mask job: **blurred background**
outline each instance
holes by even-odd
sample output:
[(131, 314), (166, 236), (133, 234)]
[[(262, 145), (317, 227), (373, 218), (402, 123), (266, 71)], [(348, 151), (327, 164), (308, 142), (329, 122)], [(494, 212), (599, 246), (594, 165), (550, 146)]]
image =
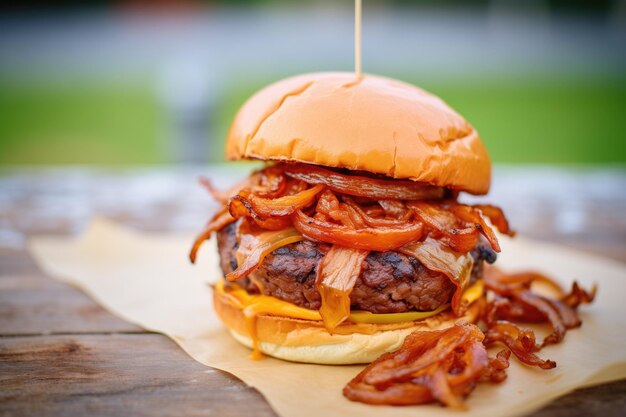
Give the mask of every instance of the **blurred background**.
[[(95, 0), (2, 6), (0, 18), (0, 166), (68, 165), (126, 166), (215, 162), (223, 161), (223, 143), (231, 118), (247, 97), (266, 84), (299, 72), (353, 69), (353, 0), (283, 1), (276, 0), (202, 1), (115, 1)], [(363, 70), (394, 77), (422, 86), (443, 98), (477, 127), (496, 163), (624, 164), (626, 155), (626, 0), (526, 0), (420, 1), (364, 0), (363, 31)]]
[[(147, 375), (146, 351), (158, 361), (156, 337), (117, 364), (106, 365), (107, 369), (133, 363), (138, 389), (91, 400), (89, 390), (103, 393), (81, 375), (87, 358), (109, 352), (115, 340), (141, 336), (123, 324), (113, 326), (113, 335), (105, 312), (82, 295), (46, 278), (27, 249), (33, 235), (80, 235), (97, 216), (144, 232), (185, 233), (190, 243), (219, 206), (195, 180), (203, 174), (224, 190), (249, 174), (249, 164), (222, 164), (225, 135), (235, 112), (251, 94), (271, 82), (302, 72), (354, 69), (354, 0), (20, 0), (0, 2), (0, 339), (3, 352), (3, 377), (15, 389), (0, 387), (0, 415), (77, 413), (75, 406), (89, 402), (89, 414), (112, 413), (111, 402), (123, 406), (131, 402), (134, 410), (164, 383)], [(488, 197), (461, 196), (461, 202), (493, 203), (501, 207), (520, 236), (552, 242), (626, 263), (626, 0), (363, 0), (363, 70), (416, 84), (442, 97), (477, 128), (496, 164)], [(537, 415), (623, 415), (626, 386), (623, 382), (596, 391), (578, 392)], [(27, 378), (48, 384), (57, 381), (40, 370), (40, 363), (64, 378), (58, 390), (20, 383)], [(562, 276), (555, 267), (547, 272), (566, 282), (604, 277)], [(217, 408), (193, 402), (191, 414), (204, 415)], [(176, 398), (190, 398), (195, 391), (184, 385), (176, 386)], [(105, 263), (112, 242), (97, 245)], [(65, 363), (51, 346), (74, 353)], [(188, 247), (178, 247), (180, 260), (187, 259)], [(502, 254), (511, 260), (520, 254)]]

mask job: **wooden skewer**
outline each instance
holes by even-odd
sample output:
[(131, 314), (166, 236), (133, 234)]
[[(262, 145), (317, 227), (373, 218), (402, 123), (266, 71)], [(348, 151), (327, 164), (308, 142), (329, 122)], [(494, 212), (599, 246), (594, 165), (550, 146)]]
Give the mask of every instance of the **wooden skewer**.
[(362, 10), (362, 0), (355, 0), (355, 71), (357, 78), (360, 78), (362, 74), (361, 63), (361, 32)]

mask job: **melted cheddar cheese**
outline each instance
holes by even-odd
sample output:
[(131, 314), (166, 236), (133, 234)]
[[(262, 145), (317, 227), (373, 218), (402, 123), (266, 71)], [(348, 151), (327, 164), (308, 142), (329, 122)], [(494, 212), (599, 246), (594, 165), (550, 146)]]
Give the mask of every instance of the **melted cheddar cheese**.
[[(226, 294), (232, 303), (243, 310), (246, 316), (250, 316), (258, 314), (266, 314), (306, 320), (321, 321), (322, 319), (318, 311), (304, 308), (271, 296), (250, 294), (240, 287), (226, 289), (223, 280), (219, 280), (214, 287), (221, 294)], [(377, 314), (365, 311), (352, 311), (348, 320), (357, 323), (385, 324), (419, 320), (433, 316), (447, 309), (449, 303), (431, 311), (382, 314)], [(468, 306), (482, 296), (484, 289), (483, 280), (479, 280), (463, 292), (462, 299)]]

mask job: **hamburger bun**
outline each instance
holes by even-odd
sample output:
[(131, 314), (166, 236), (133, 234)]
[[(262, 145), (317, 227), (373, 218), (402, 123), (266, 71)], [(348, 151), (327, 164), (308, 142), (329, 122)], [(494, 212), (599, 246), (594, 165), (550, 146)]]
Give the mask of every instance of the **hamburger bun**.
[(305, 74), (276, 82), (256, 93), (240, 109), (229, 131), (226, 148), (227, 158), (231, 160), (252, 159), (301, 162), (336, 168), (364, 171), (400, 179), (407, 179), (475, 194), (487, 194), (490, 185), (491, 165), (487, 151), (474, 128), (462, 117), (439, 98), (415, 86), (389, 78), (366, 74), (358, 80), (354, 73), (333, 72)]
[[(450, 327), (460, 320), (475, 323), (478, 317), (480, 300), (470, 306), (462, 317), (455, 317), (450, 310), (422, 320), (388, 324), (353, 323), (345, 322), (338, 326), (331, 335), (320, 321), (305, 320), (282, 316), (263, 314), (256, 314), (254, 327), (260, 351), (272, 357), (295, 362), (336, 365), (370, 363), (382, 354), (399, 348), (407, 335), (415, 331), (441, 330)], [(214, 308), (222, 321), (236, 340), (249, 348), (253, 347), (252, 337), (246, 317), (242, 308), (234, 303), (221, 291), (217, 289), (213, 291)]]

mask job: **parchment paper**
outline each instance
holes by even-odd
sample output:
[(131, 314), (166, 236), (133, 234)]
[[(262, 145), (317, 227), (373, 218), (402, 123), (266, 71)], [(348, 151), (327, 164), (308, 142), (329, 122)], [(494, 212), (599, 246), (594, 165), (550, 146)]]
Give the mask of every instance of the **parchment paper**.
[(81, 288), (114, 314), (148, 329), (166, 334), (178, 343), (191, 357), (204, 364), (230, 372), (260, 391), (279, 415), (305, 417), (338, 415), (381, 416), (513, 416), (525, 414), (576, 388), (626, 377), (626, 267), (619, 263), (566, 249), (520, 238), (502, 240), (503, 250), (497, 264), (504, 269), (537, 269), (547, 272), (568, 285), (574, 278), (587, 287), (596, 281), (599, 286), (598, 297), (592, 305), (582, 307), (583, 327), (567, 333), (564, 343), (544, 349), (540, 355), (557, 361), (557, 368), (547, 371), (521, 366), (512, 357), (508, 380), (498, 385), (481, 384), (468, 399), (469, 411), (461, 414), (436, 405), (404, 407), (380, 407), (351, 402), (342, 396), (342, 388), (363, 367), (359, 366), (326, 366), (291, 363), (269, 358), (259, 361), (248, 360), (249, 351), (235, 342), (223, 328), (212, 310), (210, 289), (206, 283), (220, 277), (215, 248), (207, 244), (200, 251), (198, 264), (192, 266), (186, 258), (193, 236), (139, 233), (104, 220), (95, 220), (81, 238), (39, 237), (30, 242), (31, 252), (45, 272), (51, 276)]

